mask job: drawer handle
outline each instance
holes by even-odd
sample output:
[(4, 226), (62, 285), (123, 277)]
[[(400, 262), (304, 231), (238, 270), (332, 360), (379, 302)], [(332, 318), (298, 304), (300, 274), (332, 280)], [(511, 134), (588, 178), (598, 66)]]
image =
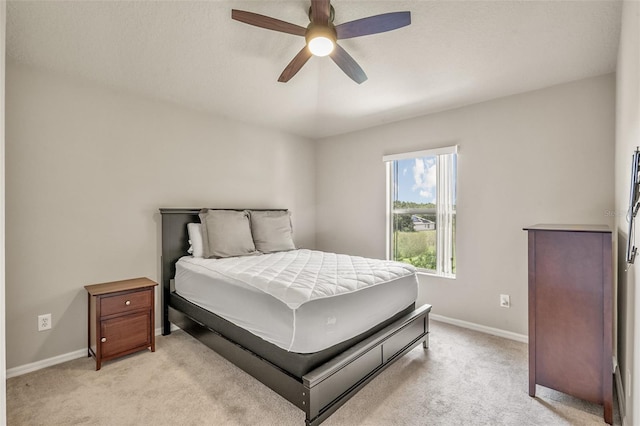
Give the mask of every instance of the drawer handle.
[(101, 342), (104, 343), (108, 340), (106, 339), (108, 338), (104, 337), (102, 339), (101, 337)]
[(125, 303), (125, 305), (129, 306), (131, 303), (130, 299), (129, 301), (128, 299)]

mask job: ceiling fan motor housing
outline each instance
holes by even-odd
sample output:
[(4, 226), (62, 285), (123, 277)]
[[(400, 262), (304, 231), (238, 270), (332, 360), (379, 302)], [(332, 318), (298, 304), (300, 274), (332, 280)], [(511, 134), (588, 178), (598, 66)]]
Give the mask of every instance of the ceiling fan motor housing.
[[(330, 5), (328, 20), (329, 23), (333, 23), (335, 16), (335, 10), (333, 6), (334, 5)], [(309, 7), (308, 16), (310, 21), (313, 22), (312, 11), (312, 6)]]

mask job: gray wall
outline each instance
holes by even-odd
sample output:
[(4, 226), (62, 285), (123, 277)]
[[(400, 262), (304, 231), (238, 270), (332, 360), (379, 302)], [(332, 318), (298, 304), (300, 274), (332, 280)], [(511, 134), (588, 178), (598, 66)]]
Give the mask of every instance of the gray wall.
[[(57, 76), (47, 72), (9, 64), (7, 71), (7, 366), (11, 368), (85, 348), (86, 334), (86, 303), (84, 284), (141, 276), (159, 279), (159, 207), (209, 206), (232, 207), (288, 207), (293, 211), (296, 243), (301, 246), (380, 258), (385, 256), (385, 171), (382, 155), (454, 144), (460, 144), (458, 202), (458, 279), (452, 280), (420, 276), (420, 301), (434, 304), (434, 313), (526, 335), (526, 235), (520, 228), (538, 222), (614, 223), (606, 213), (613, 209), (614, 76), (606, 75), (314, 142), (294, 136), (99, 87), (91, 83)], [(52, 312), (53, 331), (36, 332), (36, 315)], [(498, 294), (511, 294), (512, 309), (498, 307)]]
[[(315, 242), (315, 166), (313, 141), (105, 89), (86, 82), (56, 77), (50, 73), (8, 64), (7, 73), (6, 149), (7, 287), (6, 292), (7, 364), (10, 368), (86, 348), (86, 284), (144, 276), (157, 281), (160, 277), (159, 262), (159, 207), (286, 207), (292, 210), (295, 239), (300, 246), (313, 247)], [(37, 314), (52, 313), (53, 330), (37, 332)]]
[[(317, 146), (317, 249), (381, 258), (385, 257), (385, 168), (382, 155), (458, 144), (460, 148), (458, 163), (457, 242), (457, 279), (453, 280), (424, 275), (420, 277), (420, 301), (433, 304), (433, 313), (521, 334), (527, 334), (527, 241), (523, 227), (537, 223), (581, 223), (613, 225), (613, 217), (606, 215), (614, 208), (613, 181), (615, 80), (613, 75), (605, 75), (431, 115), (322, 140)], [(512, 308), (499, 308), (500, 293), (511, 295)]]
[[(628, 238), (628, 224), (625, 217), (629, 206), (629, 182), (632, 154), (640, 142), (640, 3), (633, 1), (623, 1), (622, 25), (617, 70), (615, 169), (615, 187), (616, 225), (618, 240), (618, 266), (617, 270), (618, 286), (618, 342), (617, 349), (620, 376), (624, 390), (617, 396), (624, 401), (626, 418), (622, 417), (626, 425), (638, 424), (640, 416), (637, 411), (640, 407), (640, 368), (636, 368), (640, 363), (640, 351), (636, 350), (635, 343), (640, 341), (640, 331), (637, 307), (640, 302), (640, 293), (636, 290), (640, 282), (640, 275), (637, 270), (640, 261), (636, 259), (636, 264), (626, 271), (625, 255)], [(640, 234), (636, 224), (635, 244), (640, 245)]]

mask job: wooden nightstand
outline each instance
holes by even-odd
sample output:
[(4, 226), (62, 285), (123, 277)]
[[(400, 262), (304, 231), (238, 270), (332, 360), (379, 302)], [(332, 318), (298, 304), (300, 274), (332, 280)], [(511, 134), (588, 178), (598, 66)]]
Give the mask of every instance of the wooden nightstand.
[(137, 278), (128, 280), (110, 282), (84, 286), (88, 293), (88, 356), (93, 356), (96, 361), (96, 370), (100, 370), (102, 362), (149, 348), (153, 353), (155, 349), (155, 328), (154, 324), (155, 316), (154, 288), (158, 284), (147, 278)]

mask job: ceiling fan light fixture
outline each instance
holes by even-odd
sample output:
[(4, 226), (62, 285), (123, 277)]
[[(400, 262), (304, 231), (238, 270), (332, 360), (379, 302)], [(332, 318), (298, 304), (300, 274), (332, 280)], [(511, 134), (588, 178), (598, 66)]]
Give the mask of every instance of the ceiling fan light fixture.
[(334, 28), (326, 26), (320, 26), (311, 24), (308, 28), (305, 37), (309, 51), (315, 56), (326, 56), (332, 53), (335, 47), (337, 36)]
[(308, 44), (309, 49), (314, 56), (320, 56), (320, 57), (329, 55), (334, 49), (335, 45), (333, 41), (328, 38), (320, 36), (321, 37), (316, 37), (310, 40)]

